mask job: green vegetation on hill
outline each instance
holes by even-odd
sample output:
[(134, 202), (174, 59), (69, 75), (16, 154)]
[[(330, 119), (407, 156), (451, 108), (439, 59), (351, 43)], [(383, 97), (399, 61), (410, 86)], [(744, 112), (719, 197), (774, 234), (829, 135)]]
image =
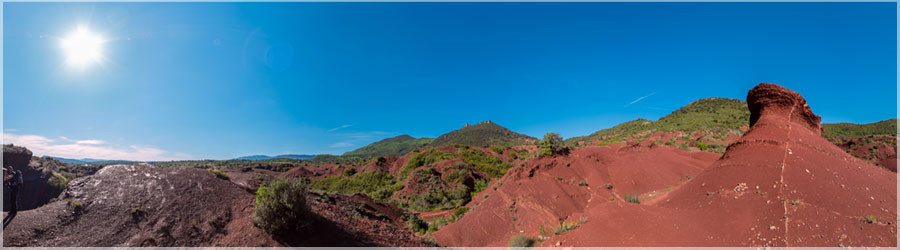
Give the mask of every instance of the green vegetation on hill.
[(832, 124), (823, 124), (823, 137), (828, 138), (854, 138), (872, 136), (897, 136), (897, 119), (890, 119), (883, 121), (865, 124), (840, 123)]
[[(689, 132), (700, 130), (724, 135), (731, 132), (740, 133), (740, 127), (749, 125), (749, 112), (745, 102), (736, 99), (718, 98), (706, 98), (691, 103), (663, 117), (656, 121), (651, 121), (643, 119), (638, 119), (620, 124), (612, 128), (601, 130), (587, 136), (575, 137), (566, 140), (566, 144), (573, 145), (580, 141), (591, 141), (598, 140), (608, 143), (620, 142), (625, 137), (643, 133), (684, 131)], [(607, 139), (602, 139), (606, 135)]]
[(311, 189), (329, 192), (336, 192), (344, 194), (349, 194), (364, 193), (374, 199), (381, 201), (386, 201), (394, 192), (403, 188), (402, 184), (397, 181), (394, 177), (381, 171), (372, 171), (349, 176), (335, 175), (317, 181), (313, 181), (311, 185)]
[(483, 122), (473, 125), (464, 127), (450, 132), (440, 136), (433, 141), (432, 146), (444, 146), (457, 144), (480, 147), (488, 147), (492, 145), (499, 146), (508, 146), (523, 145), (527, 144), (525, 139), (535, 140), (535, 138), (514, 132), (506, 128), (490, 122)]
[(412, 151), (413, 149), (425, 146), (434, 141), (434, 138), (414, 138), (408, 135), (401, 135), (394, 137), (384, 139), (378, 142), (373, 143), (358, 149), (344, 153), (341, 157), (351, 157), (368, 158), (387, 155), (396, 156), (404, 155)]

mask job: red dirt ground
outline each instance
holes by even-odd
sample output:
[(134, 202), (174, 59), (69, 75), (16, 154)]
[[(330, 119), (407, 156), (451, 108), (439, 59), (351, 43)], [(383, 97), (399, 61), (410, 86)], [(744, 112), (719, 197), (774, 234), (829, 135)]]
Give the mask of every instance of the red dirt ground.
[[(695, 175), (718, 158), (718, 154), (707, 152), (686, 152), (676, 148), (645, 143), (627, 145), (619, 144), (600, 147), (591, 146), (574, 150), (567, 156), (543, 157), (531, 159), (511, 169), (509, 173), (473, 199), (468, 206), (473, 209), (458, 221), (442, 228), (433, 234), (439, 244), (449, 246), (505, 246), (510, 237), (521, 232), (538, 232), (541, 223), (549, 230), (563, 220), (570, 221), (579, 219), (576, 215), (592, 205), (609, 203), (610, 196), (620, 200), (626, 195), (632, 193), (642, 194), (652, 191), (665, 190), (667, 186), (676, 186), (689, 175)], [(606, 188), (607, 182), (614, 186), (611, 190)], [(578, 184), (584, 180), (588, 186)]]
[[(589, 147), (574, 151), (575, 157), (547, 157), (531, 161), (504, 177), (502, 186), (495, 191), (488, 191), (489, 198), (476, 197), (471, 205), (473, 209), (456, 223), (445, 226), (433, 235), (439, 244), (450, 246), (505, 246), (511, 236), (520, 234), (532, 237), (548, 236), (539, 246), (893, 246), (897, 246), (896, 174), (873, 166), (850, 155), (821, 137), (820, 117), (814, 115), (800, 94), (776, 85), (762, 83), (747, 94), (751, 113), (751, 128), (739, 141), (729, 147), (726, 153), (709, 167), (701, 151), (691, 155), (682, 151), (627, 146)], [(573, 230), (556, 235), (552, 233), (559, 222), (583, 222)], [(641, 192), (641, 204), (621, 202), (622, 193)], [(680, 186), (673, 181), (691, 171), (694, 177)], [(613, 190), (596, 189), (605, 182), (612, 182)], [(588, 187), (571, 184), (586, 179)], [(672, 191), (666, 192), (660, 188), (674, 184)], [(658, 195), (646, 200), (647, 194), (655, 191)], [(627, 162), (627, 166), (617, 166), (616, 162)], [(617, 197), (616, 202), (610, 202), (608, 196)], [(694, 166), (686, 158), (696, 158)], [(539, 231), (542, 223), (547, 233)], [(876, 219), (869, 223), (867, 217)]]

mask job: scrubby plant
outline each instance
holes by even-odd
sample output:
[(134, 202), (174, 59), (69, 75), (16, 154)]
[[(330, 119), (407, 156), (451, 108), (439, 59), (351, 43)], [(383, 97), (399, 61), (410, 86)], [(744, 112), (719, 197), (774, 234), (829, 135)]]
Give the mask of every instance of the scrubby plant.
[(415, 232), (417, 232), (420, 234), (425, 234), (427, 231), (429, 226), (427, 222), (421, 218), (416, 215), (410, 215), (409, 219), (407, 221), (407, 226)]
[(614, 186), (610, 183), (608, 183), (605, 185), (606, 189), (611, 190), (613, 187)]
[(68, 183), (70, 180), (63, 175), (59, 173), (55, 172), (52, 172), (52, 175), (48, 181), (48, 182), (53, 189), (58, 192), (62, 192), (66, 188)]
[(284, 235), (299, 230), (308, 224), (306, 221), (310, 214), (310, 209), (307, 203), (307, 186), (300, 181), (279, 178), (265, 185), (260, 186), (256, 193), (256, 205), (254, 209), (253, 218), (254, 224), (265, 231), (275, 235)]
[(206, 169), (210, 172), (211, 172), (218, 178), (225, 180), (230, 180), (230, 179), (229, 175), (219, 170), (212, 168), (210, 168)]
[(469, 207), (462, 206), (464, 207), (460, 207), (454, 210), (451, 215), (454, 220), (457, 220), (461, 218), (465, 214), (469, 211)]
[(866, 218), (867, 223), (872, 224), (876, 222), (877, 222), (877, 221), (876, 217), (872, 215), (868, 215)]
[(351, 167), (344, 170), (343, 175), (346, 176), (352, 176), (356, 174), (357, 172), (357, 170), (356, 169)]
[(533, 247), (535, 243), (535, 240), (524, 235), (515, 235), (510, 238), (509, 245), (510, 248), (520, 248)]
[(705, 143), (700, 142), (696, 143), (697, 146), (700, 150), (705, 151), (708, 149), (708, 145)]
[(337, 192), (345, 194), (354, 194), (362, 192), (367, 194), (371, 198), (381, 201), (386, 201), (393, 193), (403, 188), (403, 185), (392, 176), (382, 171), (371, 171), (357, 174), (350, 177), (336, 175), (312, 182), (311, 188), (315, 190), (319, 190), (327, 192)]
[(638, 204), (640, 204), (640, 199), (638, 195), (634, 193), (632, 193), (627, 195), (626, 195), (624, 199), (627, 202)]
[(588, 186), (588, 182), (587, 184), (586, 180), (583, 180), (579, 182), (578, 185), (581, 186)]
[(569, 149), (563, 142), (562, 138), (556, 133), (550, 132), (546, 133), (542, 140), (538, 142), (538, 146), (539, 152), (543, 155), (549, 156), (556, 154), (564, 154), (568, 153)]
[(496, 153), (500, 155), (502, 155), (504, 151), (503, 152), (503, 148), (497, 146), (493, 146), (493, 144), (490, 148), (490, 150), (491, 150)]

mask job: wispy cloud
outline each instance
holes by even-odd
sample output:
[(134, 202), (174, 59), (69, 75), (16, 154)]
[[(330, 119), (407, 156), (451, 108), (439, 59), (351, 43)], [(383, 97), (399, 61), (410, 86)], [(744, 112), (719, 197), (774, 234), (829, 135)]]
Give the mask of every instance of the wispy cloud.
[(100, 140), (72, 140), (63, 136), (58, 140), (36, 135), (20, 135), (8, 133), (3, 133), (3, 143), (10, 143), (26, 147), (33, 151), (35, 155), (42, 155), (76, 159), (85, 158), (90, 158), (116, 160), (153, 161), (189, 159), (192, 157), (183, 153), (171, 152), (150, 146), (135, 145), (121, 146), (111, 145), (104, 141)]
[(337, 142), (339, 143), (335, 143), (330, 146), (332, 148), (341, 148), (350, 147), (354, 146), (354, 144), (349, 142)]
[(330, 129), (329, 128), (328, 132), (332, 132), (342, 129), (350, 127), (356, 125), (354, 124), (348, 124), (344, 125)]
[(649, 94), (638, 98), (631, 102), (623, 106), (626, 107), (627, 107), (631, 105), (641, 101), (646, 98), (652, 96), (656, 94), (656, 92), (653, 92)]
[(95, 145), (105, 144), (105, 142), (101, 140), (80, 140), (75, 142), (78, 144), (82, 144)]

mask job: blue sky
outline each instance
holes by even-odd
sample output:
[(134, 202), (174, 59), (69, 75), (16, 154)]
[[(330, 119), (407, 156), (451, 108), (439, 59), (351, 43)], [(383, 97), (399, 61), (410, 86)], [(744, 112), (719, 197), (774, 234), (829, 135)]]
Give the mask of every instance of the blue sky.
[[(637, 118), (656, 119), (705, 96), (745, 99), (747, 91), (761, 81), (780, 84), (801, 93), (824, 122), (872, 122), (897, 117), (896, 3), (3, 3), (3, 141), (29, 146), (37, 155), (146, 160), (189, 159), (224, 159), (253, 154), (314, 153), (339, 154), (391, 136), (435, 137), (470, 123), (488, 120), (536, 138), (552, 130), (567, 138), (586, 134)], [(73, 67), (60, 43), (81, 26), (102, 38), (98, 60)]]

